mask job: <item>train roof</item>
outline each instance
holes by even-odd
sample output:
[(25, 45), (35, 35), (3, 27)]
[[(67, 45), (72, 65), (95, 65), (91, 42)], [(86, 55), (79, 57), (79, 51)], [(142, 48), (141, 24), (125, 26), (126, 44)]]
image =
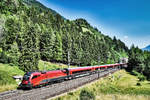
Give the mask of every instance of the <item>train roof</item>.
[(90, 66), (84, 66), (86, 67), (82, 66), (84, 67), (79, 67), (69, 68), (67, 69), (71, 69), (84, 68), (90, 68), (102, 66), (109, 66), (118, 65), (120, 63), (115, 63), (117, 64), (106, 64), (102, 65)]
[[(81, 69), (85, 70), (86, 69), (90, 69), (94, 67), (103, 67), (112, 66), (120, 64), (121, 63), (117, 63), (115, 64), (106, 64), (102, 65), (90, 66), (77, 67), (71, 68), (67, 68), (65, 69), (72, 70), (76, 70)], [(55, 70), (42, 71), (34, 71), (28, 72), (25, 74), (30, 76), (32, 74), (47, 73), (48, 72), (56, 72), (61, 70), (65, 70), (63, 69), (57, 69)]]

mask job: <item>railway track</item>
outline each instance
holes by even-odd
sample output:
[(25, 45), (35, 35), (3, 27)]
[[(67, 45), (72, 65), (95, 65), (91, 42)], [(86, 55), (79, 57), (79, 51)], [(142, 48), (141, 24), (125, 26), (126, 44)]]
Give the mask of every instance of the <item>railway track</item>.
[(44, 87), (39, 88), (35, 88), (31, 90), (17, 90), (9, 91), (1, 93), (0, 94), (0, 100), (44, 100), (48, 98), (50, 98), (63, 93), (66, 92), (70, 91), (71, 90), (76, 88), (93, 81), (99, 79), (99, 78), (107, 76), (109, 73), (113, 73), (118, 70), (120, 70), (116, 68), (114, 69), (109, 69), (104, 71), (100, 71), (96, 73), (86, 76), (78, 78), (72, 80), (64, 81), (62, 82), (49, 85), (48, 85)]

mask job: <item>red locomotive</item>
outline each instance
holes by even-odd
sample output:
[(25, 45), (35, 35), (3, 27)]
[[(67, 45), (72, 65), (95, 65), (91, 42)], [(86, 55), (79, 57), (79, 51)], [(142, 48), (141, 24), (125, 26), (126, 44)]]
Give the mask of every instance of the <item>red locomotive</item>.
[(64, 80), (71, 79), (87, 75), (97, 72), (99, 70), (104, 70), (110, 68), (115, 68), (123, 65), (125, 64), (109, 64), (105, 65), (93, 66), (81, 67), (71, 68), (67, 68), (60, 70), (54, 70), (43, 72), (27, 72), (24, 76), (22, 81), (20, 85), (21, 88), (28, 88), (37, 87), (43, 85)]

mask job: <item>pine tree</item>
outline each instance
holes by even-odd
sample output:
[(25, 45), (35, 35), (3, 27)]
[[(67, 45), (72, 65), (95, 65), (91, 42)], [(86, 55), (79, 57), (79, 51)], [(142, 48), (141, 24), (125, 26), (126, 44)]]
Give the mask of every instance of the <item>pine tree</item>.
[(60, 34), (57, 32), (55, 32), (56, 38), (54, 48), (54, 55), (53, 59), (57, 61), (62, 61), (62, 40)]
[(56, 39), (56, 37), (53, 30), (51, 28), (47, 29), (45, 25), (42, 24), (41, 29), (42, 27), (42, 31), (40, 39), (40, 45), (41, 59), (43, 60), (52, 61), (54, 56), (54, 52), (53, 54), (54, 50), (54, 47)]
[(29, 21), (26, 26), (27, 30), (26, 29), (26, 33), (24, 33), (21, 40), (22, 44), (21, 46), (22, 46), (21, 52), (21, 56), (19, 60), (20, 68), (26, 72), (29, 71), (38, 70), (38, 62), (40, 57), (39, 53), (40, 55), (39, 50), (39, 29), (38, 31), (39, 27), (38, 24), (34, 25)]

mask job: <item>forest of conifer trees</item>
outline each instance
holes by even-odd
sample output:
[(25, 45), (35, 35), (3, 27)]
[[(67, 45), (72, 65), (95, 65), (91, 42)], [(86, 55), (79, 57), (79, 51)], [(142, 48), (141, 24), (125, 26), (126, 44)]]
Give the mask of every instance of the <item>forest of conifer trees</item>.
[(94, 65), (111, 63), (115, 63), (119, 62), (120, 58), (129, 58), (129, 66), (128, 70), (132, 72), (134, 70), (140, 73), (145, 75), (150, 79), (150, 62), (149, 64), (150, 56), (150, 52), (144, 52), (137, 47), (132, 46), (130, 50), (121, 40), (120, 40), (115, 37), (113, 39), (108, 36), (103, 35), (97, 28), (93, 27), (84, 19), (69, 20), (63, 17), (53, 10), (47, 8), (35, 0), (1, 0), (0, 5), (0, 23), (1, 21), (0, 30), (0, 63), (4, 63), (16, 65), (24, 71), (38, 70), (38, 61), (41, 60), (53, 62), (68, 63), (68, 55), (70, 58), (70, 63), (73, 65), (83, 66), (90, 65)]

